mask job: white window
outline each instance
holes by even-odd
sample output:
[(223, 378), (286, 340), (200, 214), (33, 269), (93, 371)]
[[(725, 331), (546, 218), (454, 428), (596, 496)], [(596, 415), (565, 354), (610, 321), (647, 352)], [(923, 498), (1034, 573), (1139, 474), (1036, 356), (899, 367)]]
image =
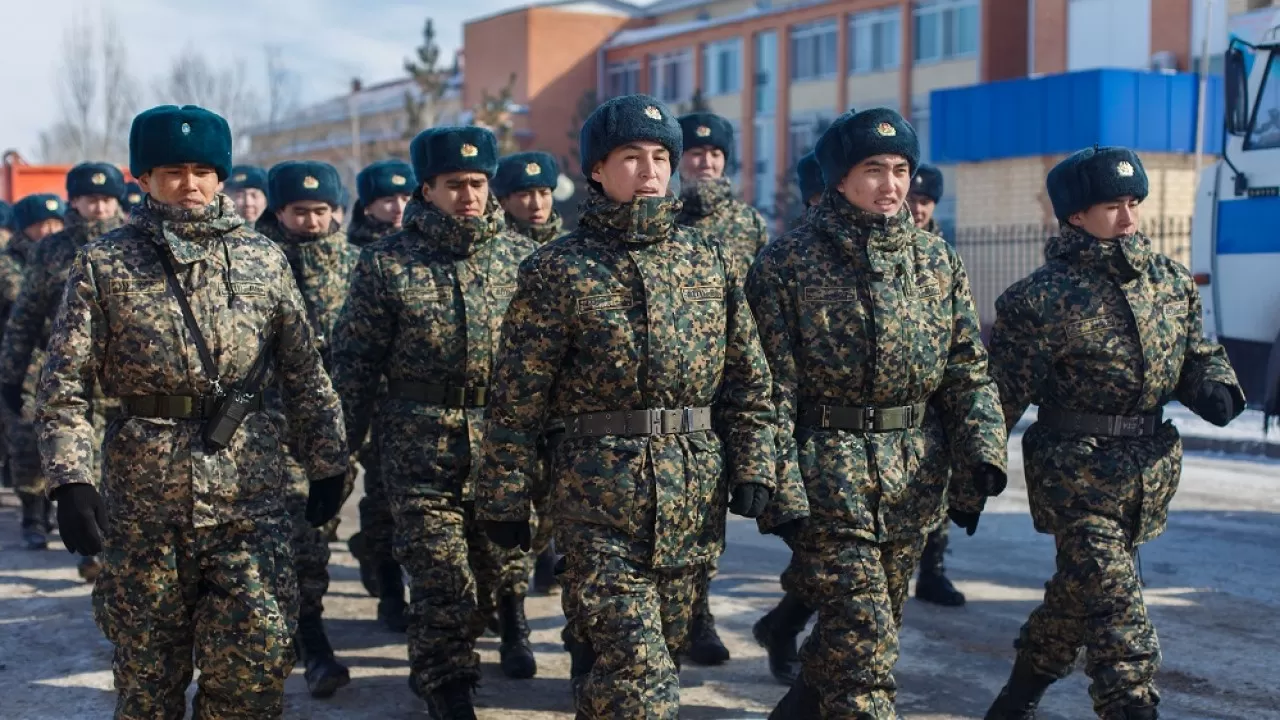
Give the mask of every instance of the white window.
[(886, 9), (859, 13), (852, 16), (849, 22), (849, 72), (857, 74), (878, 72), (897, 69), (900, 62), (900, 8), (894, 7)]
[(915, 46), (915, 61), (920, 62), (942, 61), (968, 57), (976, 54), (978, 49), (979, 19), (979, 0), (917, 0), (913, 11)]
[(835, 19), (793, 26), (790, 33), (791, 51), (791, 79), (797, 81), (806, 81), (833, 78), (837, 72), (837, 28)]
[(650, 56), (650, 94), (666, 103), (682, 102), (691, 98), (693, 93), (693, 66), (691, 53), (688, 49), (679, 51)]
[(704, 53), (702, 89), (706, 96), (716, 96), (734, 94), (741, 91), (742, 83), (742, 40), (738, 38), (707, 44)]
[(639, 62), (634, 60), (618, 63), (613, 63), (608, 66), (606, 72), (606, 90), (608, 97), (615, 97), (632, 94), (639, 92)]
[[(1100, 68), (1115, 68), (1148, 69), (1151, 63), (1151, 18), (1153, 9), (1150, 0), (1072, 0), (1068, 7), (1067, 30), (1067, 71), (1073, 71)], [(1223, 25), (1218, 25), (1214, 33), (1226, 37)], [(1192, 52), (1199, 53), (1201, 45), (1192, 47)]]

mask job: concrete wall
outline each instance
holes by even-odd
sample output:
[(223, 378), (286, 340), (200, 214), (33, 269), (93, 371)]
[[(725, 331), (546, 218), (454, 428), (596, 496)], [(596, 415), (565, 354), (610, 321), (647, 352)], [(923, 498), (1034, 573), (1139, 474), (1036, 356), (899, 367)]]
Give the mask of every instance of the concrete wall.
[(853, 108), (862, 109), (866, 106), (884, 104), (889, 107), (897, 108), (900, 103), (901, 88), (900, 71), (895, 70), (886, 72), (850, 75), (846, 81), (848, 103)]

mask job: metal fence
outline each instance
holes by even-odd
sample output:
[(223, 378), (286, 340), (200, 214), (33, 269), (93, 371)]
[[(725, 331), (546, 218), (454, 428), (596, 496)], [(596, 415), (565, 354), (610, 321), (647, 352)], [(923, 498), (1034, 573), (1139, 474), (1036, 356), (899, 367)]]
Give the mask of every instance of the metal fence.
[[(1013, 283), (1025, 277), (1044, 263), (1045, 242), (1058, 233), (1058, 226), (1021, 225), (958, 228), (954, 233), (953, 243), (964, 261), (984, 330), (994, 321), (994, 304), (999, 295)], [(1191, 219), (1187, 217), (1165, 217), (1144, 224), (1142, 230), (1152, 242), (1153, 249), (1187, 266), (1190, 258)]]

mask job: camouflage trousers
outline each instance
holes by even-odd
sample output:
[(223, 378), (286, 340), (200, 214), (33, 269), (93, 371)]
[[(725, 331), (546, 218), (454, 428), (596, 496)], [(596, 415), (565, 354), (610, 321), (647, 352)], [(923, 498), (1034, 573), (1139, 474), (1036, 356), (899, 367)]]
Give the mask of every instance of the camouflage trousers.
[(562, 576), (562, 607), (575, 635), (591, 644), (596, 659), (576, 696), (578, 717), (590, 720), (609, 718), (640, 718), (656, 720), (677, 720), (680, 706), (678, 668), (675, 658), (688, 637), (693, 602), (699, 578), (706, 573), (700, 564), (678, 569), (652, 569), (615, 554), (567, 549), (565, 571)]
[[(20, 415), (15, 415), (4, 403), (0, 403), (0, 412), (3, 416), (4, 436), (4, 444), (7, 455), (10, 476), (15, 492), (20, 494), (43, 495), (47, 487), (41, 466), (34, 420), (34, 403), (28, 397)], [(99, 448), (101, 435), (99, 434)]]
[(896, 685), (891, 672), (899, 656), (898, 634), (910, 579), (914, 573), (923, 548), (924, 536), (879, 544), (862, 540), (824, 536), (817, 528), (809, 528), (794, 542), (791, 562), (782, 576), (783, 589), (800, 597), (806, 605), (817, 610), (817, 622), (800, 650), (802, 678), (820, 697), (820, 718), (849, 718), (861, 713), (876, 720), (895, 720)]
[(373, 426), (371, 441), (361, 449), (359, 460), (364, 470), (364, 495), (359, 502), (360, 531), (363, 535), (370, 554), (379, 561), (392, 558), (394, 539), (394, 524), (387, 488), (382, 475), (380, 451), (380, 434), (377, 421)]
[(283, 711), (284, 684), (295, 663), (291, 640), (296, 628), (297, 592), (286, 519), (255, 518), (208, 528), (113, 524), (106, 536), (102, 570), (93, 589), (94, 619), (114, 648), (113, 669), (117, 697), (115, 720), (147, 720), (185, 717), (185, 692), (197, 667), (200, 671), (193, 715), (197, 720), (231, 718), (280, 718)]
[[(285, 460), (285, 471), (291, 491), (285, 500), (292, 526), (290, 538), (299, 593), (299, 617), (321, 615), (323, 611), (323, 597), (327, 592), (330, 582), (328, 567), (331, 556), (328, 538), (340, 524), (340, 514), (318, 528), (313, 528), (305, 518), (309, 481), (303, 468), (290, 453)], [(355, 471), (354, 466), (348, 473), (343, 496), (344, 503), (353, 490)]]
[(1056, 535), (1056, 573), (1047, 584), (1043, 603), (1031, 613), (1016, 643), (1019, 661), (1027, 662), (1040, 673), (1059, 679), (1071, 674), (1080, 647), (1086, 650), (1086, 673), (1091, 678), (1090, 694), (1099, 717), (1127, 704), (1155, 704), (1159, 697), (1153, 681), (1161, 660), (1158, 638), (1145, 608), (1128, 529), (1116, 522), (1094, 517), (1091, 526), (1076, 526)]
[(408, 646), (413, 685), (423, 698), (445, 683), (459, 681), (475, 683), (480, 679), (479, 658), (473, 647), (496, 610), (496, 595), (500, 588), (512, 586), (516, 579), (505, 575), (517, 567), (524, 573), (524, 565), (512, 562), (510, 556), (523, 554), (519, 549), (507, 550), (492, 543), (474, 519), (474, 506), (443, 497), (391, 494), (391, 505), (394, 522), (394, 557), (408, 573), (410, 584)]

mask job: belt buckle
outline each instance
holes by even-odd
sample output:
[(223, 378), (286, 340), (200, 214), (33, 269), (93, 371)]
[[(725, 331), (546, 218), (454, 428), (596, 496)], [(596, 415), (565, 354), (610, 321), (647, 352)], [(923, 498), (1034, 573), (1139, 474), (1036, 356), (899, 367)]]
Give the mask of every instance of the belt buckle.
[(824, 429), (830, 429), (830, 406), (824, 405), (820, 405), (820, 413), (819, 426)]
[(691, 407), (684, 407), (681, 411), (681, 433), (689, 433), (693, 432), (694, 424), (694, 409)]
[(877, 408), (873, 407), (863, 407), (863, 420), (864, 430), (875, 430), (876, 428)]
[(1114, 435), (1128, 437), (1137, 437), (1142, 435), (1143, 425), (1143, 417), (1139, 416), (1114, 416), (1112, 419), (1112, 430)]
[(474, 386), (469, 389), (470, 397), (469, 402), (474, 407), (479, 407), (487, 404), (487, 386)]

